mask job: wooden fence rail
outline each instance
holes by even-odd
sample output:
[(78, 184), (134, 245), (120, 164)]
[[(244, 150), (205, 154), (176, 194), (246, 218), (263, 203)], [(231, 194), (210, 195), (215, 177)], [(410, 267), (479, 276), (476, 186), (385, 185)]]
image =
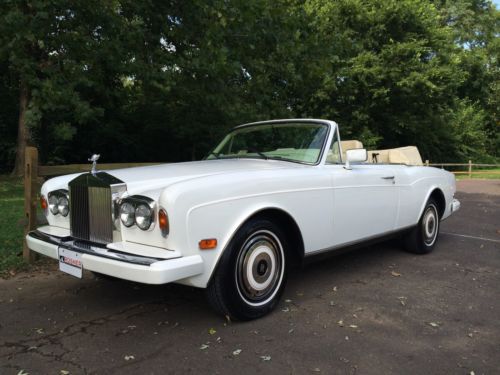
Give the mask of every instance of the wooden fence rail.
[[(39, 204), (38, 192), (42, 178), (74, 173), (88, 172), (91, 167), (90, 163), (84, 164), (75, 164), (52, 166), (38, 166), (38, 150), (34, 147), (27, 147), (25, 153), (24, 197), (24, 205), (26, 222), (25, 227), (25, 235), (30, 231), (36, 229), (37, 223), (37, 208)], [(475, 164), (470, 161), (467, 163), (431, 163), (427, 160), (424, 165), (443, 168), (448, 167), (467, 167), (467, 171), (454, 171), (455, 174), (467, 174), (471, 178), (473, 174), (500, 174), (500, 171), (489, 171), (473, 172), (474, 167), (478, 168), (493, 167), (500, 168), (500, 164)], [(109, 163), (107, 164), (99, 164), (99, 170), (109, 170), (133, 167), (156, 165), (162, 163)], [(23, 256), (26, 261), (30, 262), (34, 260), (34, 253), (30, 251), (24, 240), (23, 252)]]

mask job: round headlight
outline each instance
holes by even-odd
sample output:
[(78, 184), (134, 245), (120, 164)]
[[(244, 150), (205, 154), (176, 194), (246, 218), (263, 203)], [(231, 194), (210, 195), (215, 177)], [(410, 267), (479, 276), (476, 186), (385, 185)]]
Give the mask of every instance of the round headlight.
[(58, 205), (57, 205), (59, 213), (63, 216), (65, 217), (68, 215), (69, 211), (69, 202), (67, 198), (68, 197), (63, 196), (58, 199)]
[(152, 221), (152, 210), (149, 206), (149, 205), (141, 203), (137, 205), (137, 207), (135, 211), (135, 221), (138, 227), (143, 230), (147, 230), (150, 226)]
[(120, 207), (120, 218), (122, 223), (127, 227), (129, 227), (133, 225), (135, 221), (135, 210), (133, 205), (129, 203), (125, 202)]
[(55, 195), (51, 195), (49, 199), (49, 208), (50, 212), (54, 215), (56, 215), (59, 213), (58, 204), (58, 199)]

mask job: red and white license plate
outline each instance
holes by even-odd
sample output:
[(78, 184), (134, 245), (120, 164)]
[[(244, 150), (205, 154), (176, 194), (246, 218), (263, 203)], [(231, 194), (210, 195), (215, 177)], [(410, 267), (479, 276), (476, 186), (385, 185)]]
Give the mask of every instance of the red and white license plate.
[(59, 267), (60, 271), (62, 271), (78, 278), (82, 278), (83, 268), (81, 257), (82, 254), (77, 252), (62, 248), (58, 248), (59, 263)]

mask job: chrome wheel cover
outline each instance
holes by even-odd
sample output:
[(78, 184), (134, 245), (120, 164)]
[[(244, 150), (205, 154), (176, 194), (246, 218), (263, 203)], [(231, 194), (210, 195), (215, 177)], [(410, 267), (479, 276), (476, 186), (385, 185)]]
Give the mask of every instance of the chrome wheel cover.
[(278, 291), (283, 279), (285, 263), (283, 247), (278, 237), (273, 233), (267, 230), (259, 230), (249, 236), (241, 248), (236, 264), (236, 282), (239, 295), (249, 304), (253, 306), (258, 306), (263, 305), (272, 300)]
[(424, 244), (427, 246), (432, 246), (434, 243), (437, 237), (439, 226), (439, 217), (436, 206), (434, 204), (430, 204), (424, 212), (422, 219), (422, 232)]

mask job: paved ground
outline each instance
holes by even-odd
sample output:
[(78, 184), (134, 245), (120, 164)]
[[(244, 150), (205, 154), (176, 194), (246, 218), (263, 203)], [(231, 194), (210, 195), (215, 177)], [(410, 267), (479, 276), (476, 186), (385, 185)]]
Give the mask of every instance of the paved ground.
[(416, 373), (492, 374), (500, 371), (500, 181), (459, 181), (462, 211), (444, 223), (436, 252), (426, 256), (415, 256), (399, 251), (395, 243), (387, 243), (335, 257), (310, 265), (291, 278), (280, 306), (274, 313), (260, 320), (247, 323), (227, 323), (209, 309), (200, 290), (174, 285), (152, 287), (87, 278), (81, 281), (51, 270), (0, 281), (0, 374), (18, 374), (21, 370), (31, 374), (89, 373), (106, 374), (220, 373), (224, 374), (263, 373), (311, 373), (407, 374)]

